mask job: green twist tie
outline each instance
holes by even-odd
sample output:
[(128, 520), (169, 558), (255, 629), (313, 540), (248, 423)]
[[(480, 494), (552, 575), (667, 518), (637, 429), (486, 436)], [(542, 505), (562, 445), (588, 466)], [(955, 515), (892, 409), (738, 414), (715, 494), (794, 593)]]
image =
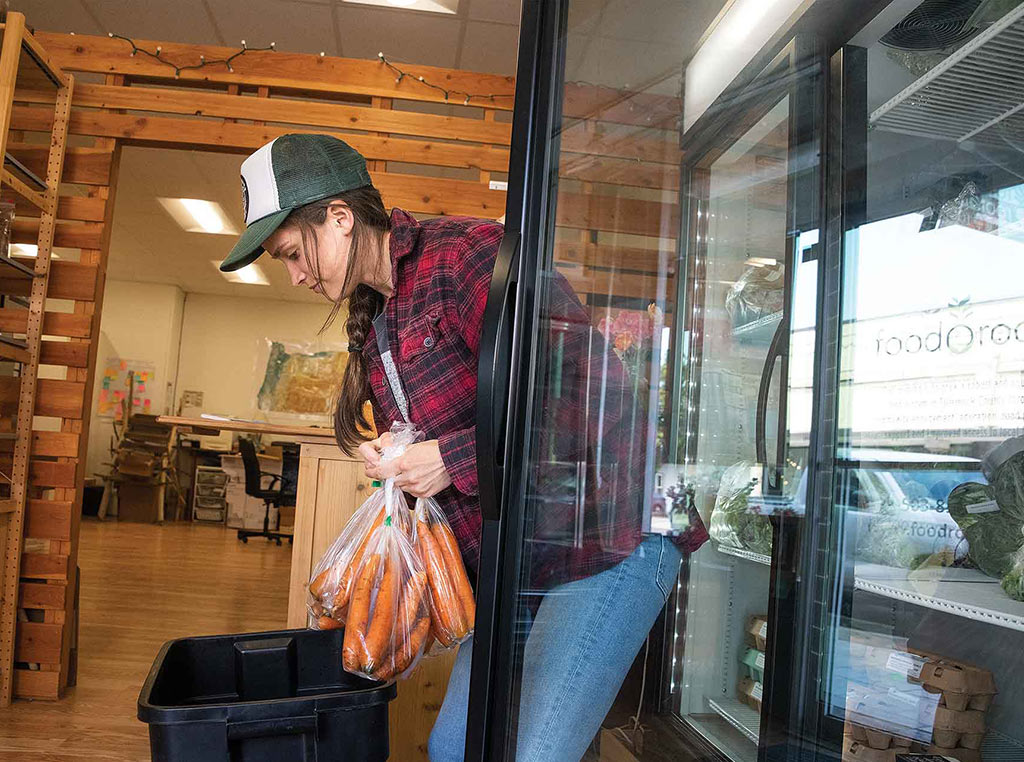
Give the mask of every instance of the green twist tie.
[(392, 518), (391, 516), (387, 516), (384, 521), (384, 525), (390, 527), (392, 524)]
[(372, 487), (376, 488), (380, 488), (382, 485), (381, 481), (377, 480), (373, 480), (371, 484)]

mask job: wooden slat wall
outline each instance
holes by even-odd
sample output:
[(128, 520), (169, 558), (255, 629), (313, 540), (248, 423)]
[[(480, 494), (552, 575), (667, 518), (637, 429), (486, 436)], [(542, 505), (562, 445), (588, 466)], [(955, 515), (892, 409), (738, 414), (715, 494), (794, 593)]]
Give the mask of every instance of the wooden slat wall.
[[(58, 698), (74, 679), (74, 593), (77, 571), (77, 539), (81, 506), (88, 419), (99, 313), (105, 267), (105, 246), (113, 210), (113, 189), (120, 149), (115, 140), (93, 137), (91, 146), (79, 146), (67, 150), (58, 210), (59, 222), (54, 245), (79, 249), (78, 260), (62, 259), (52, 261), (47, 296), (73, 302), (71, 312), (45, 312), (41, 364), (63, 368), (64, 379), (42, 378), (38, 381), (35, 414), (60, 419), (60, 431), (34, 431), (31, 449), (30, 498), (26, 507), (25, 535), (26, 549), (22, 557), (19, 606), (35, 621), (19, 623), (16, 636), (15, 696), (25, 698)], [(45, 168), (48, 147), (30, 142), (9, 142), (9, 150), (37, 174)], [(17, 219), (13, 237), (15, 242), (33, 243), (39, 222), (28, 210)], [(19, 332), (26, 328), (25, 310), (13, 307), (0, 310), (0, 330)], [(0, 411), (7, 413), (17, 404), (18, 379), (0, 378)], [(27, 293), (27, 283), (3, 279), (0, 287), (7, 293)], [(0, 471), (11, 462), (11, 442), (0, 440)]]
[[(422, 215), (459, 214), (496, 218), (504, 213), (505, 193), (488, 187), (492, 176), (508, 170), (510, 127), (506, 114), (513, 106), (514, 81), (508, 77), (414, 66), (401, 83), (379, 62), (282, 53), (252, 52), (234, 60), (234, 73), (218, 67), (182, 71), (180, 80), (165, 66), (145, 56), (130, 57), (127, 43), (105, 37), (38, 33), (56, 64), (68, 71), (101, 73), (105, 82), (76, 87), (70, 131), (76, 139), (67, 153), (55, 246), (80, 249), (79, 261), (54, 261), (48, 295), (73, 302), (73, 310), (45, 313), (42, 362), (66, 368), (66, 379), (40, 381), (37, 414), (60, 418), (60, 432), (37, 432), (33, 443), (26, 539), (33, 542), (22, 563), (21, 603), (36, 620), (19, 627), (18, 660), (39, 665), (39, 670), (18, 669), (16, 696), (55, 699), (74, 678), (73, 633), (77, 541), (89, 417), (119, 155), (124, 144), (245, 154), (286, 131), (332, 132), (366, 154), (374, 181), (387, 203)], [(643, 302), (658, 292), (659, 248), (675, 236), (678, 213), (673, 201), (680, 155), (671, 133), (680, 108), (675, 98), (573, 85), (567, 94), (567, 119), (561, 139), (563, 179), (556, 224), (571, 235), (555, 249), (556, 262), (584, 300), (612, 296)], [(42, 89), (19, 95), (12, 113), (12, 128), (25, 135), (9, 145), (12, 153), (34, 170), (45, 164), (45, 148), (31, 141), (31, 133), (49, 128), (51, 96)], [(138, 43), (177, 61), (225, 58), (234, 49), (146, 41)], [(423, 114), (423, 103), (446, 105), (442, 94), (416, 81), (418, 74), (456, 90), (494, 94), (465, 108), (458, 105)], [(39, 220), (23, 214), (15, 222), (13, 242), (33, 243)], [(0, 308), (0, 331), (24, 330), (24, 311)], [(11, 403), (14, 388), (0, 379), (0, 410)], [(11, 458), (0, 442), (0, 468)], [(612, 239), (621, 234), (629, 235), (627, 249)]]

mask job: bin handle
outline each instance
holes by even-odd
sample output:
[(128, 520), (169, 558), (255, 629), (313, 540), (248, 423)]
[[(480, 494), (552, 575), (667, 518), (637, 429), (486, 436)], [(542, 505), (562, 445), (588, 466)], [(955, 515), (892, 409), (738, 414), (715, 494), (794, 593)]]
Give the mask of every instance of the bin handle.
[(230, 741), (276, 735), (303, 734), (316, 731), (317, 725), (317, 718), (315, 714), (306, 716), (273, 718), (273, 719), (236, 722), (227, 722), (227, 736)]

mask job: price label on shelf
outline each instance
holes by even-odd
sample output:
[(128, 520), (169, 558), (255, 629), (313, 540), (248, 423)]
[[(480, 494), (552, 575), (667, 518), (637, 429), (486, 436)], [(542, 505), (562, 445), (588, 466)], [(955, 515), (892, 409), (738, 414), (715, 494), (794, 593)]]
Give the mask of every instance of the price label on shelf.
[(891, 671), (913, 678), (919, 678), (925, 662), (922, 658), (912, 654), (904, 652), (893, 651), (889, 655), (886, 664), (886, 668)]
[(1000, 510), (998, 503), (994, 500), (989, 500), (972, 504), (968, 504), (966, 507), (967, 512), (971, 514), (979, 514), (995, 512), (999, 512)]

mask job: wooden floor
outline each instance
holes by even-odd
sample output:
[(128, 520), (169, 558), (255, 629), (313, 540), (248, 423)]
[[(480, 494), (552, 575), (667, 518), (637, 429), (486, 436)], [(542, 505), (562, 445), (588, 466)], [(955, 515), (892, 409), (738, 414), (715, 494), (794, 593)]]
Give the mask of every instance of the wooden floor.
[(152, 525), (83, 520), (79, 560), (81, 571), (81, 606), (78, 684), (62, 702), (18, 701), (10, 709), (0, 709), (0, 760), (43, 762), (94, 760), (138, 761), (150, 759), (146, 726), (135, 718), (138, 693), (160, 645), (166, 640), (186, 636), (285, 628), (291, 547), (286, 543), (280, 547), (255, 537), (243, 546), (233, 531), (218, 527), (186, 524)]

